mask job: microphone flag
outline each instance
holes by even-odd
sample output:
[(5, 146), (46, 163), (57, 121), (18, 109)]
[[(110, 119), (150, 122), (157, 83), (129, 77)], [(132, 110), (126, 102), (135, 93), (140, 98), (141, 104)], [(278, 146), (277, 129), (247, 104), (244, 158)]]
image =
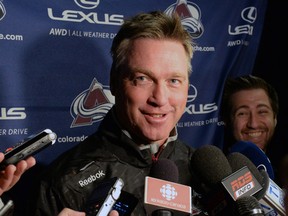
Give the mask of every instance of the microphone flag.
[(144, 202), (148, 215), (152, 215), (152, 212), (160, 208), (165, 209), (169, 209), (176, 216), (190, 215), (192, 211), (191, 192), (191, 187), (186, 185), (179, 184), (177, 183), (155, 178), (146, 175), (145, 181), (145, 185)]

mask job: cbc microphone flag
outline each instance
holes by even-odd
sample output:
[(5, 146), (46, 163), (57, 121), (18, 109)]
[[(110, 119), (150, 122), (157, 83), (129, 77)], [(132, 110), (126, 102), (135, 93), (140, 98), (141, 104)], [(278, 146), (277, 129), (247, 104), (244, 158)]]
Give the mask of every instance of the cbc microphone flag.
[(144, 202), (147, 212), (149, 215), (155, 210), (161, 208), (167, 209), (173, 211), (174, 215), (189, 215), (192, 211), (191, 191), (191, 187), (189, 186), (176, 183), (155, 178), (147, 176), (145, 180), (145, 187)]

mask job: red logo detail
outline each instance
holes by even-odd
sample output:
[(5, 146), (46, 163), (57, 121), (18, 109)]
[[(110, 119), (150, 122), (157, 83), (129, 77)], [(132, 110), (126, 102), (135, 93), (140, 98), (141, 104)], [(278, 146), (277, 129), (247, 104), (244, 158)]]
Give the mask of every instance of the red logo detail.
[[(86, 96), (83, 103), (83, 107), (88, 110), (91, 109), (92, 109), (102, 104), (106, 103), (110, 102), (109, 101), (106, 97), (101, 86), (97, 81), (98, 80), (94, 79), (91, 84), (89, 88), (88, 94)], [(73, 125), (92, 124), (92, 116), (82, 116), (79, 112), (77, 116), (74, 120), (72, 124)]]

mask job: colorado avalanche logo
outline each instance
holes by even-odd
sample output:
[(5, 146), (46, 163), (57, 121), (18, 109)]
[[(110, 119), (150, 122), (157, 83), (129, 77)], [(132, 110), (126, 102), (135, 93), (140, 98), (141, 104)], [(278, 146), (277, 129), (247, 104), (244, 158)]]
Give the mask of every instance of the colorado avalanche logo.
[(191, 2), (187, 2), (186, 0), (176, 0), (178, 1), (174, 4), (170, 5), (165, 11), (166, 14), (170, 16), (174, 13), (177, 13), (181, 18), (181, 23), (194, 39), (199, 38), (203, 34), (204, 30), (203, 26), (201, 22), (201, 12), (199, 8), (196, 4)]
[(111, 93), (108, 86), (105, 87), (94, 78), (89, 88), (78, 95), (74, 100), (71, 105), (70, 110), (71, 115), (74, 119), (70, 127), (88, 126), (93, 124), (95, 122), (101, 121), (114, 104), (114, 97)]

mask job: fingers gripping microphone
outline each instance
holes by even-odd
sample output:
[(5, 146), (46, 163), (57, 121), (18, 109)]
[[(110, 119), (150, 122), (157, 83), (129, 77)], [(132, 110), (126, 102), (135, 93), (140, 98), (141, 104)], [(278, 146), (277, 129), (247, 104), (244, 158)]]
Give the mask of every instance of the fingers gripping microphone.
[(237, 170), (241, 168), (242, 167), (247, 166), (255, 176), (260, 183), (262, 187), (260, 191), (253, 195), (255, 197), (258, 199), (260, 204), (264, 211), (265, 215), (280, 215), (285, 216), (284, 200), (284, 193), (280, 187), (272, 180), (270, 179), (268, 174), (265, 170), (261, 170), (259, 171), (253, 163), (244, 155), (240, 153), (236, 152), (234, 152), (227, 156), (227, 158), (231, 165), (232, 169), (233, 170)]
[(148, 215), (157, 216), (166, 216), (175, 215), (184, 216), (191, 214), (192, 210), (191, 191), (191, 187), (184, 185), (178, 184), (179, 173), (176, 164), (172, 161), (168, 159), (158, 159), (152, 166), (150, 172), (150, 176), (145, 177), (145, 183), (144, 204), (146, 211)]

